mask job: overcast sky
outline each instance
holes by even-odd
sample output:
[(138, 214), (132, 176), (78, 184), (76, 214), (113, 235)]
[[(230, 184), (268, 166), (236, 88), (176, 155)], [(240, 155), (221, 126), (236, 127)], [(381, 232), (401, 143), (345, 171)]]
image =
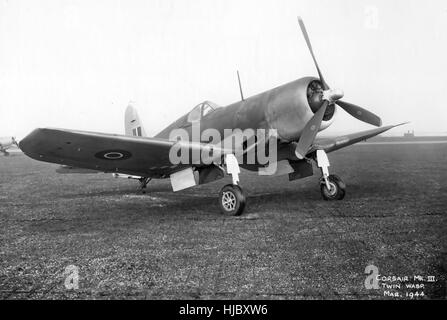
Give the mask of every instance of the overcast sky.
[[(148, 134), (153, 135), (205, 99), (225, 106), (240, 99), (235, 70), (240, 69), (245, 97), (253, 95), (304, 76), (317, 74), (295, 18), (300, 14), (306, 23), (320, 66), (329, 85), (345, 90), (345, 100), (365, 107), (382, 117), (384, 124), (394, 124), (411, 120), (411, 125), (392, 132), (399, 135), (406, 129), (414, 129), (417, 133), (447, 133), (447, 80), (447, 2), (443, 0), (337, 0), (243, 1), (239, 0), (137, 1), (0, 0), (0, 136), (15, 135), (21, 139), (35, 127), (55, 127), (114, 133), (123, 133), (124, 110), (130, 100), (135, 102)], [(347, 115), (341, 110), (328, 133), (346, 133), (372, 128)]]

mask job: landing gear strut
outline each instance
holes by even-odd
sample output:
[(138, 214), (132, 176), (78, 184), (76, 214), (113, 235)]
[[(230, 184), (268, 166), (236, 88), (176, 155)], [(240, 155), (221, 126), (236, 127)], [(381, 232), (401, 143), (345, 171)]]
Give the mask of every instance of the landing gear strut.
[(143, 177), (139, 179), (140, 185), (140, 189), (144, 195), (146, 192), (145, 188), (146, 190), (148, 183), (153, 179), (151, 178)]
[(320, 182), (320, 189), (323, 199), (327, 201), (341, 200), (345, 197), (346, 191), (346, 186), (342, 179), (336, 175), (329, 175), (329, 172), (328, 168), (330, 164), (325, 151), (321, 150), (317, 150), (317, 164), (320, 169), (321, 167), (322, 175)]
[(227, 185), (222, 188), (219, 194), (219, 206), (222, 213), (229, 216), (239, 216), (243, 213), (245, 206), (246, 202), (246, 198), (241, 187), (239, 185), (239, 176), (240, 170), (239, 165), (236, 158), (233, 154), (228, 154), (225, 158), (226, 172), (232, 176), (232, 184)]

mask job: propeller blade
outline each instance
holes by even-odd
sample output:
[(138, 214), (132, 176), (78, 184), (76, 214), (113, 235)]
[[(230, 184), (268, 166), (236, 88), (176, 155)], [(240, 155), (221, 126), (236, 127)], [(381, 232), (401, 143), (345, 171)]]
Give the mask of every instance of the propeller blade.
[(380, 117), (371, 112), (356, 105), (339, 100), (335, 103), (339, 106), (352, 116), (362, 121), (378, 127), (382, 127), (382, 121)]
[(303, 34), (308, 47), (314, 62), (321, 82), (322, 82), (324, 91), (329, 89), (329, 87), (325, 81), (314, 54), (312, 46), (306, 28), (304, 24), (304, 22), (301, 17), (298, 17), (298, 22), (300, 26), (301, 30)]
[(304, 158), (312, 145), (319, 130), (324, 116), (329, 103), (328, 101), (325, 101), (318, 111), (306, 125), (302, 133), (295, 152), (297, 157), (300, 159)]

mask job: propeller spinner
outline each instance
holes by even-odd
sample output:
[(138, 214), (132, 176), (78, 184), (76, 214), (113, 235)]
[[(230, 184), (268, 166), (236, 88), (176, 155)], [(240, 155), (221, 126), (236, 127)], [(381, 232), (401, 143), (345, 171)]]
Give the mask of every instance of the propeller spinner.
[(323, 89), (323, 94), (322, 98), (324, 102), (306, 126), (301, 136), (296, 151), (297, 158), (303, 159), (313, 143), (322, 123), (324, 115), (328, 106), (332, 104), (336, 104), (352, 116), (361, 121), (380, 127), (382, 124), (380, 117), (365, 109), (350, 103), (339, 100), (344, 97), (343, 91), (339, 89), (331, 89), (325, 80), (317, 62), (305, 25), (301, 17), (298, 17), (298, 22), (317, 70)]

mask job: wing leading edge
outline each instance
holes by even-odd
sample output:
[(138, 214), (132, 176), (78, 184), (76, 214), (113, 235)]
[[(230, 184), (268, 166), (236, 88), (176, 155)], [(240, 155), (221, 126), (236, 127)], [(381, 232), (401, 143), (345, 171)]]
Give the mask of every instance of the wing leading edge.
[(20, 147), (25, 154), (36, 160), (105, 172), (117, 172), (125, 174), (152, 177), (163, 177), (179, 167), (173, 166), (169, 160), (169, 150), (175, 142), (159, 139), (87, 132), (44, 128), (46, 129), (36, 129), (20, 142)]
[[(145, 177), (164, 178), (191, 165), (173, 165), (169, 158), (170, 149), (176, 144), (182, 145), (182, 149), (195, 150), (214, 149), (214, 151), (219, 150), (218, 155), (234, 152), (236, 150), (226, 150), (214, 145), (190, 142), (176, 142), (158, 138), (136, 137), (120, 135), (60, 129), (36, 129), (20, 142), (20, 148), (28, 156), (36, 160), (103, 172), (119, 173)], [(321, 138), (316, 140), (308, 154), (320, 149), (329, 153), (363, 141), (406, 123), (397, 125), (384, 127), (334, 138)]]
[[(96, 171), (118, 173), (146, 177), (162, 178), (167, 177), (171, 174), (191, 166), (191, 164), (173, 164), (170, 159), (171, 148), (175, 146), (183, 152), (194, 152), (199, 155), (203, 152), (210, 155), (210, 163), (218, 160), (222, 155), (235, 152), (235, 149), (225, 149), (216, 144), (216, 145), (185, 141), (171, 141), (166, 139), (119, 135), (61, 129), (41, 128), (33, 131), (20, 142), (20, 148), (28, 156), (36, 160), (58, 164), (71, 167), (95, 170)], [(196, 166), (202, 165), (200, 158), (197, 162), (192, 162)]]
[(309, 153), (315, 152), (317, 150), (323, 150), (328, 153), (338, 150), (371, 138), (394, 128), (400, 126), (407, 124), (408, 123), (403, 123), (396, 125), (388, 126), (370, 130), (338, 137), (334, 138), (325, 138), (317, 139), (313, 145)]

